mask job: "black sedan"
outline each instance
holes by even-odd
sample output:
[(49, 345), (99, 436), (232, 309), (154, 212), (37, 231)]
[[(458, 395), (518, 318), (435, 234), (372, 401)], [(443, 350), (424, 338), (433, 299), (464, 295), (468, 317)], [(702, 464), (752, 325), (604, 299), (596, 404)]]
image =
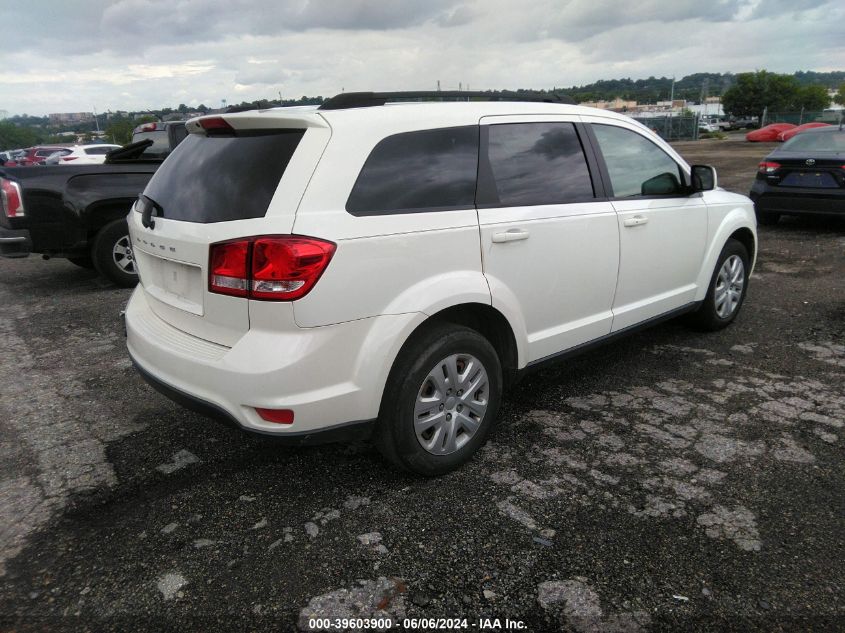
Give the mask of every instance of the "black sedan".
[(757, 176), (749, 195), (754, 202), (758, 223), (765, 225), (777, 223), (781, 215), (834, 214), (845, 216), (845, 129), (841, 125), (807, 130), (795, 136), (771, 153), (759, 164)]

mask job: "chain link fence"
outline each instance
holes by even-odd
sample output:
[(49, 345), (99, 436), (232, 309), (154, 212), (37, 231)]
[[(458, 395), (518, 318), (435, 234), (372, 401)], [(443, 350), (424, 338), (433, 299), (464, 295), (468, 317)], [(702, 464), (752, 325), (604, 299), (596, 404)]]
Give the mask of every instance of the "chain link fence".
[(827, 110), (823, 111), (776, 112), (767, 112), (763, 124), (766, 125), (774, 123), (789, 123), (797, 125), (813, 122), (822, 122), (832, 124), (838, 124), (843, 115), (841, 110)]
[(694, 115), (682, 115), (678, 116), (642, 117), (631, 117), (652, 130), (665, 140), (669, 141), (682, 140), (696, 140), (699, 136), (699, 117)]

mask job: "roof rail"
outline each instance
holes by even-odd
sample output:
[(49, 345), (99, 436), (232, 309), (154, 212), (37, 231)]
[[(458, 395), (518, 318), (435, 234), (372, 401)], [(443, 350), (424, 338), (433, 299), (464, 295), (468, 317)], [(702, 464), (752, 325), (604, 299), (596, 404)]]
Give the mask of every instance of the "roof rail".
[(358, 92), (342, 93), (326, 100), (319, 106), (319, 110), (331, 110), (382, 106), (389, 102), (404, 101), (500, 101), (541, 102), (565, 104), (575, 104), (571, 98), (553, 93), (501, 91), (407, 91), (405, 92)]

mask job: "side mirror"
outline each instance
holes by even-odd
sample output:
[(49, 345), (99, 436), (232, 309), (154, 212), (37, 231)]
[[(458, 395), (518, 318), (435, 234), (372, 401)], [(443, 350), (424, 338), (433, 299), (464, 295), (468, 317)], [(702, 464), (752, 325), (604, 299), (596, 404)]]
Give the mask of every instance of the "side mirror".
[(693, 165), (691, 168), (692, 192), (709, 191), (717, 188), (717, 175), (714, 167), (707, 165)]

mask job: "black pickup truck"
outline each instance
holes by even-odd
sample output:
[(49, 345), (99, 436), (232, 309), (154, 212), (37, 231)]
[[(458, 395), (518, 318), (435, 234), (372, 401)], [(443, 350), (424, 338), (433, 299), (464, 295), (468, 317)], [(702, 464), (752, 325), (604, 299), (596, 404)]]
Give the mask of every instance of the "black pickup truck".
[(184, 121), (142, 125), (135, 129), (132, 143), (109, 154), (103, 165), (13, 167), (0, 169), (0, 255), (7, 257), (25, 257), (32, 253), (40, 253), (45, 259), (62, 256), (78, 266), (95, 269), (102, 275), (120, 286), (133, 286), (138, 279), (128, 235), (126, 217), (133, 203), (166, 156), (186, 135)]

